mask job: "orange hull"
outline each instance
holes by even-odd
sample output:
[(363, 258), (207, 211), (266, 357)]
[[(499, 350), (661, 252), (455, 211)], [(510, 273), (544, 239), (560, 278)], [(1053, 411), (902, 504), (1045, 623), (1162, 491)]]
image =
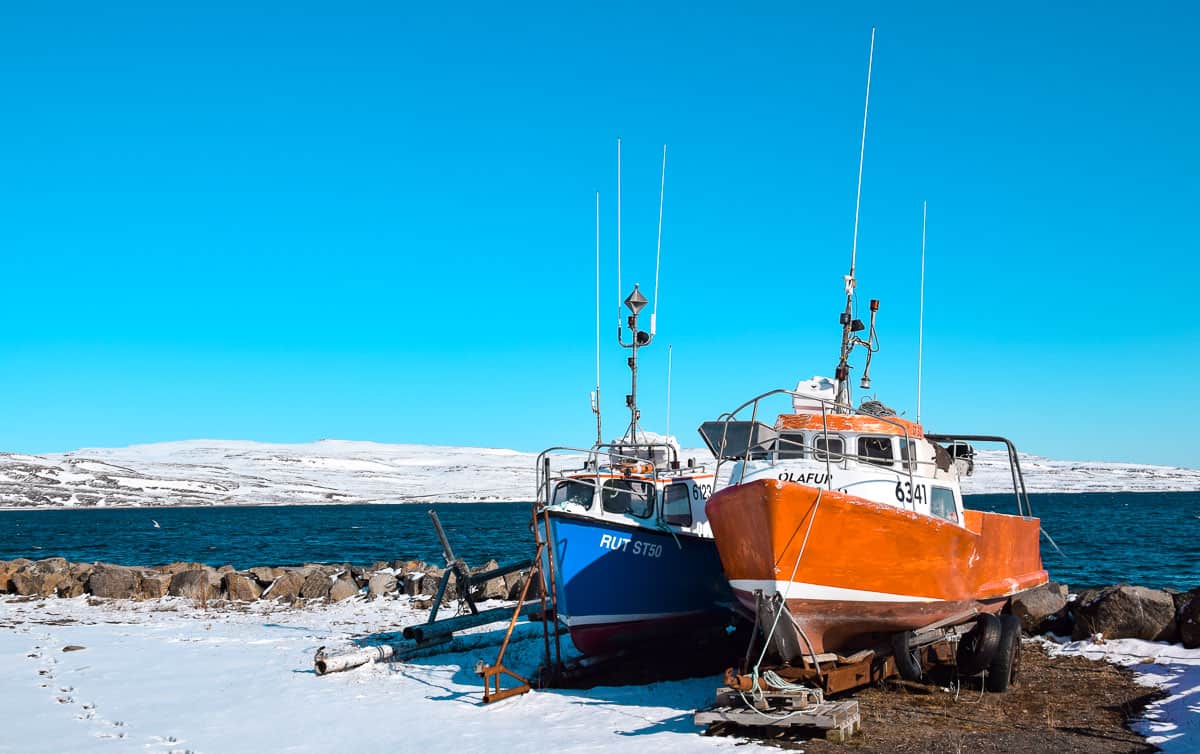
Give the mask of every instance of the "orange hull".
[(789, 610), (817, 653), (870, 645), (889, 633), (918, 628), (975, 606), (988, 611), (1000, 610), (1008, 596), (1048, 581), (1040, 560), (1039, 519), (965, 510), (965, 527), (853, 496), (789, 482), (758, 480), (721, 490), (709, 499), (706, 508), (727, 578), (743, 604), (754, 608), (754, 590), (784, 594)]

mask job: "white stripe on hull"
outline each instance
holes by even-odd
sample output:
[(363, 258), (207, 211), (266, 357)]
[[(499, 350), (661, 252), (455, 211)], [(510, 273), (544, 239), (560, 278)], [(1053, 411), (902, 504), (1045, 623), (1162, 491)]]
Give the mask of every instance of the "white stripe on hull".
[(641, 621), (649, 621), (703, 614), (703, 610), (682, 612), (648, 613), (575, 616), (561, 616), (568, 627), (615, 623), (625, 623)]
[(735, 590), (750, 594), (757, 590), (762, 590), (764, 594), (770, 595), (778, 592), (788, 599), (798, 599), (855, 602), (938, 602), (943, 600), (929, 597), (878, 592), (782, 580), (739, 579), (729, 582)]

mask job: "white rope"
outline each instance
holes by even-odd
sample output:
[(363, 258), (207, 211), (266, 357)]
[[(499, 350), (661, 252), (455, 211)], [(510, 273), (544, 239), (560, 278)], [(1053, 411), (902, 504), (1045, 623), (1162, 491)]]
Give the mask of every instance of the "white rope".
[[(783, 592), (782, 599), (764, 643), (760, 656), (751, 670), (751, 695), (755, 702), (748, 701), (742, 691), (738, 692), (746, 706), (765, 718), (777, 721), (787, 719), (805, 710), (800, 710), (781, 716), (769, 715), (756, 708), (755, 704), (763, 700), (764, 694), (759, 682), (760, 678), (760, 668), (777, 627), (780, 618), (787, 610), (787, 600), (810, 535), (824, 491), (818, 488), (818, 493), (811, 512), (805, 534), (800, 546), (788, 583)], [(823, 693), (818, 689), (813, 689), (785, 681), (773, 671), (768, 670), (761, 675), (762, 680), (776, 689), (783, 691), (810, 691), (818, 701), (813, 705), (823, 703)], [(804, 639), (813, 655), (813, 661), (819, 674), (820, 666), (811, 642), (795, 620), (788, 615)]]

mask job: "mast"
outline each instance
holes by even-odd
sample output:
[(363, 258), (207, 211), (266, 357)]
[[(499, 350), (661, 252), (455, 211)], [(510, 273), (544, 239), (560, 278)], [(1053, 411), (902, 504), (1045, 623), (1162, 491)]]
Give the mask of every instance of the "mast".
[(923, 353), (923, 319), (925, 272), (926, 233), (927, 209), (927, 201), (923, 201), (922, 237), (921, 242), (921, 268), (920, 289), (919, 320), (917, 387), (916, 420), (919, 425), (921, 418), (921, 400)]
[(835, 375), (838, 383), (836, 401), (849, 408), (851, 404), (849, 380), (849, 356), (855, 340), (854, 333), (863, 330), (862, 323), (853, 319), (853, 306), (856, 281), (855, 277), (858, 229), (861, 199), (862, 174), (865, 155), (865, 142), (867, 126), (875, 30), (872, 26), (869, 54), (865, 100), (856, 195), (855, 215), (852, 245), (852, 253), (849, 272), (845, 277), (846, 307), (840, 318), (842, 329), (842, 338), (839, 361)]
[(631, 391), (626, 397), (626, 404), (630, 411), (630, 423), (625, 436), (631, 444), (638, 444), (638, 424), (640, 413), (637, 404), (638, 349), (648, 345), (654, 339), (652, 334), (638, 329), (637, 323), (639, 312), (649, 303), (635, 283), (635, 288), (623, 302), (631, 313), (626, 322), (632, 336), (630, 343), (625, 343), (620, 334), (618, 340), (620, 346), (632, 350), (627, 362), (631, 370)]
[(596, 372), (595, 387), (592, 397), (592, 409), (596, 416), (596, 428), (597, 432), (596, 441), (597, 445), (603, 443), (600, 395), (600, 377), (601, 373), (600, 354), (601, 347), (600, 338), (600, 215), (600, 195), (598, 190), (595, 194), (595, 310), (596, 359), (595, 364)]

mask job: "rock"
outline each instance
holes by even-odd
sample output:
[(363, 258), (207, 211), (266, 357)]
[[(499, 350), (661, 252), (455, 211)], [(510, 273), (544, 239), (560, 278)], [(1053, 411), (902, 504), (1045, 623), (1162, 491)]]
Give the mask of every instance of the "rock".
[(60, 586), (65, 584), (68, 588), (72, 578), (69, 570), (70, 565), (64, 558), (50, 558), (23, 564), (11, 577), (14, 593), (25, 596), (55, 596)]
[(1062, 583), (1050, 582), (1041, 586), (1019, 593), (1011, 598), (1011, 612), (1021, 621), (1023, 630), (1030, 635), (1036, 635), (1045, 632), (1042, 624), (1057, 618), (1059, 613), (1066, 611), (1068, 588)]
[(70, 652), (80, 651), (86, 649), (86, 647), (79, 645), (65, 645), (61, 651), (65, 653)]
[(217, 569), (217, 573), (224, 575), (224, 574), (234, 572), (237, 570), (231, 565), (223, 565)]
[(209, 567), (200, 563), (190, 562), (174, 562), (169, 564), (155, 567), (154, 570), (159, 572), (172, 575), (186, 571), (195, 570), (202, 570)]
[(374, 599), (396, 591), (398, 586), (397, 577), (389, 573), (375, 573), (370, 578), (368, 582), (368, 594), (370, 598)]
[[(506, 587), (506, 583), (503, 577), (498, 577), (479, 584), (476, 588), (475, 598), (482, 600), (503, 600), (508, 598), (509, 591)], [(474, 570), (473, 575), (479, 575), (499, 569), (499, 564), (494, 559)]]
[(1152, 641), (1174, 642), (1178, 638), (1174, 601), (1168, 592), (1138, 586), (1122, 584), (1084, 592), (1071, 606), (1075, 621), (1072, 638), (1079, 641), (1098, 633), (1106, 639), (1135, 638)]
[(294, 602), (299, 596), (301, 588), (305, 582), (305, 577), (298, 571), (286, 570), (265, 589), (260, 597), (290, 602)]
[(299, 591), (299, 597), (307, 599), (325, 598), (328, 597), (332, 584), (332, 578), (321, 570), (312, 570), (305, 579)]
[(9, 561), (0, 561), (0, 594), (15, 592), (15, 585), (13, 584), (12, 577), (19, 569), (33, 562), (27, 559), (22, 558)]
[(412, 600), (411, 604), (412, 608), (426, 610), (431, 609), (433, 601), (432, 598), (425, 597)]
[(417, 571), (403, 574), (403, 594), (410, 596), (415, 596), (422, 593), (422, 585), (425, 577), (422, 572)]
[(1181, 642), (1186, 649), (1200, 648), (1200, 587), (1181, 594), (1177, 600), (1176, 618)]
[(267, 587), (286, 572), (284, 568), (259, 567), (249, 568), (249, 573), (257, 580), (262, 587)]
[(373, 573), (389, 569), (391, 566), (390, 564), (384, 561), (375, 561), (367, 570), (368, 572)]
[(110, 599), (128, 599), (133, 597), (137, 594), (140, 577), (137, 570), (124, 566), (105, 564), (99, 564), (94, 568), (87, 581), (87, 589), (93, 596)]
[(173, 576), (152, 571), (143, 571), (138, 574), (138, 581), (136, 595), (138, 599), (159, 599), (168, 595), (171, 581)]
[(329, 589), (329, 602), (338, 602), (359, 594), (360, 588), (354, 578), (348, 573), (335, 580)]
[(263, 590), (256, 579), (252, 575), (233, 572), (226, 572), (223, 577), (223, 588), (228, 598), (233, 601), (251, 602), (258, 600)]
[(201, 603), (206, 603), (210, 600), (214, 600), (220, 596), (220, 591), (214, 584), (207, 569), (194, 569), (177, 572), (171, 576), (168, 592), (171, 596), (179, 596), (188, 598)]

